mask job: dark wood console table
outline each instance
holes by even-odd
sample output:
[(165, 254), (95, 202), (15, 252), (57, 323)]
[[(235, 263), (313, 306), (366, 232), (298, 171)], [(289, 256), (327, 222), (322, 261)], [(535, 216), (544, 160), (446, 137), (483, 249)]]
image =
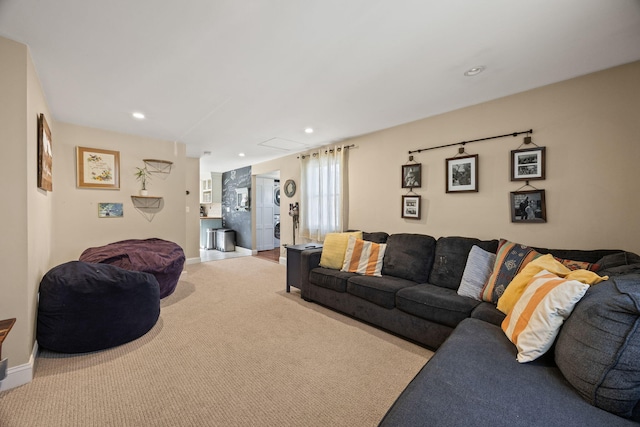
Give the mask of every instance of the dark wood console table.
[(0, 321), (0, 360), (2, 359), (1, 354), (2, 356), (2, 344), (13, 326), (17, 320), (14, 318), (10, 319), (8, 319)]

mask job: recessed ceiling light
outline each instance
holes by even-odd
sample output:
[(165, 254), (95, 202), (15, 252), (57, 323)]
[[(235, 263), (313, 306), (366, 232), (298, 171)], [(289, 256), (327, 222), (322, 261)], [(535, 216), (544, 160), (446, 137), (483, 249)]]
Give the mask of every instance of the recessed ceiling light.
[(133, 112), (132, 115), (135, 118), (141, 120), (145, 118), (145, 115), (143, 113), (139, 112)]
[(308, 127), (304, 129), (305, 133), (310, 134), (314, 132), (314, 129), (310, 127)]
[(241, 157), (245, 157), (245, 153), (239, 153), (238, 155)]
[(470, 69), (465, 72), (464, 73), (465, 76), (474, 76), (479, 74), (485, 70), (487, 68), (484, 66), (477, 66)]

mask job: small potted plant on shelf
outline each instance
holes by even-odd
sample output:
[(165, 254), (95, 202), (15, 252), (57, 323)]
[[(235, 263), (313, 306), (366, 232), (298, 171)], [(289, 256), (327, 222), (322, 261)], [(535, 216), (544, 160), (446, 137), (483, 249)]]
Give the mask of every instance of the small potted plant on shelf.
[(148, 179), (149, 180), (151, 180), (151, 174), (147, 169), (146, 167), (142, 168), (138, 167), (136, 167), (136, 173), (135, 171), (134, 175), (136, 178), (136, 180), (141, 182), (141, 185), (140, 196), (147, 196), (148, 194), (147, 188), (146, 188)]

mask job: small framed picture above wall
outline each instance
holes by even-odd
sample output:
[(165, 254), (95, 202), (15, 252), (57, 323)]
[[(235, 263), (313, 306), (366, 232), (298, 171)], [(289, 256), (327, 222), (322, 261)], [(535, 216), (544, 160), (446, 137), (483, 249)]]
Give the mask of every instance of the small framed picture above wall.
[(416, 163), (414, 164), (408, 164), (402, 166), (402, 188), (421, 188), (421, 164)]
[(403, 195), (402, 198), (402, 218), (413, 219), (419, 220), (421, 217), (421, 196), (417, 195)]
[(538, 180), (545, 180), (545, 147), (537, 147), (529, 149), (511, 150), (511, 181)]
[(123, 203), (98, 203), (98, 218), (123, 218)]
[(446, 159), (446, 193), (465, 192), (478, 192), (478, 155), (470, 155), (466, 156), (460, 156)]
[(510, 193), (510, 200), (511, 222), (515, 222), (517, 223), (524, 222), (545, 223), (547, 220), (546, 213), (545, 190), (537, 190), (525, 191), (516, 191)]

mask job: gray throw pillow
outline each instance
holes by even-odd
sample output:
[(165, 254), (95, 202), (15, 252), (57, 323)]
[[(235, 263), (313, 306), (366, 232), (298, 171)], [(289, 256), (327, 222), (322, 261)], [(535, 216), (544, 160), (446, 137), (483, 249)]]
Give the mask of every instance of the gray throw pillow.
[(556, 343), (555, 358), (557, 365), (570, 384), (575, 387), (582, 397), (593, 405), (623, 417), (640, 421), (640, 344), (640, 274), (615, 277), (591, 287), (580, 302), (576, 306), (561, 330)]
[(460, 285), (457, 292), (459, 295), (469, 297), (481, 301), (481, 291), (492, 272), (496, 257), (496, 254), (488, 252), (475, 245), (473, 245), (469, 254)]

